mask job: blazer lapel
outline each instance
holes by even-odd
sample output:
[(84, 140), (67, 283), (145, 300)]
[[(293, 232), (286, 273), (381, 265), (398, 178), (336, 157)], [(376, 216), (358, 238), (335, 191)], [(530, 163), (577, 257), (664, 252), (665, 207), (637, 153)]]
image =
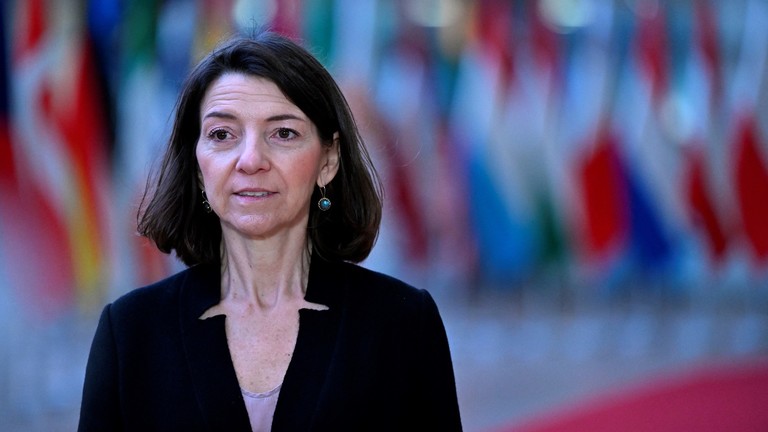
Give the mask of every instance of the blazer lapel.
[(197, 401), (206, 423), (206, 430), (250, 431), (250, 423), (232, 362), (227, 343), (224, 316), (217, 316), (202, 320), (198, 319), (206, 310), (218, 303), (220, 295), (220, 284), (219, 269), (215, 266), (199, 266), (192, 269), (181, 290), (180, 313), (180, 323), (185, 354)]
[(291, 362), (284, 379), (273, 420), (273, 430), (311, 430), (317, 415), (322, 412), (323, 390), (329, 385), (326, 381), (334, 352), (342, 314), (340, 298), (344, 288), (339, 275), (334, 272), (332, 264), (313, 256), (311, 262), (306, 297), (307, 301), (328, 306), (328, 310), (319, 311), (306, 309), (300, 310), (300, 322), (298, 338)]

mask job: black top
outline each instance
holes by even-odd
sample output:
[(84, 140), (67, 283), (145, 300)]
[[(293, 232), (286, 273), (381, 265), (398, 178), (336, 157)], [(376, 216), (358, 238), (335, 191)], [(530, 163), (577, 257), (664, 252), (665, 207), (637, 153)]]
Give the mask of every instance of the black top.
[[(273, 421), (272, 431), (459, 431), (461, 427), (453, 370), (446, 333), (436, 305), (429, 293), (412, 287), (396, 279), (349, 263), (332, 263), (312, 257), (305, 300), (330, 307), (323, 311), (300, 309), (300, 326), (296, 346), (283, 382)], [(218, 266), (197, 265), (147, 287), (137, 289), (106, 306), (99, 321), (87, 365), (78, 431), (250, 431), (249, 420), (227, 345), (224, 315), (199, 320), (202, 314), (220, 301), (220, 271)]]

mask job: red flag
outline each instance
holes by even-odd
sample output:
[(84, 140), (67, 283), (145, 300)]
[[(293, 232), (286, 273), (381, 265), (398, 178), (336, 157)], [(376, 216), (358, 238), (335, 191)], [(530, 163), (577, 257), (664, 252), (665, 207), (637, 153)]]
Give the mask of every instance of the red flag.
[[(5, 32), (0, 32), (0, 192), (2, 196), (9, 197), (11, 192), (15, 193), (16, 187), (16, 173), (13, 150), (11, 146), (10, 113), (10, 87), (8, 73), (6, 66), (6, 45)], [(0, 22), (5, 23), (5, 14), (4, 8), (0, 8)]]
[(39, 72), (45, 60), (44, 48), (47, 25), (44, 6), (41, 0), (18, 3), (11, 78), (15, 81), (10, 125), (15, 132), (8, 141), (8, 152), (14, 155), (12, 172), (16, 175), (12, 180), (13, 194), (5, 197), (3, 216), (7, 228), (2, 239), (8, 261), (9, 280), (17, 292), (40, 318), (51, 318), (70, 306), (74, 299), (72, 265), (67, 233), (50, 186), (40, 180), (42, 174), (47, 174), (59, 168), (56, 162), (60, 152), (48, 151), (47, 140), (36, 119), (43, 102)]
[(550, 29), (545, 23), (538, 7), (534, 7), (532, 3), (527, 6), (529, 11), (531, 47), (536, 65), (537, 69), (544, 70), (551, 75), (555, 73), (562, 56), (560, 50), (559, 35)]
[(708, 2), (702, 1), (694, 2), (696, 22), (696, 40), (707, 70), (714, 99), (719, 101), (722, 91), (722, 82), (721, 59), (718, 38), (718, 31), (712, 9)]
[(398, 143), (398, 134), (412, 132), (406, 124), (406, 130), (398, 131), (394, 125), (379, 116), (380, 132), (380, 138), (384, 144), (386, 160), (388, 171), (386, 177), (386, 193), (390, 200), (395, 203), (396, 216), (402, 231), (403, 249), (405, 254), (416, 264), (424, 264), (427, 258), (429, 242), (425, 218), (419, 198), (419, 192), (413, 171), (414, 167), (406, 159), (403, 148)]
[(764, 147), (760, 140), (756, 121), (753, 116), (747, 116), (738, 123), (735, 138), (735, 171), (735, 177), (738, 206), (740, 213), (743, 232), (749, 245), (752, 250), (755, 261), (762, 266), (768, 264), (768, 169), (763, 152)]
[(707, 173), (705, 157), (702, 146), (694, 143), (686, 153), (688, 165), (684, 187), (690, 214), (695, 225), (699, 226), (704, 230), (713, 258), (718, 261), (724, 258), (727, 246), (727, 236), (711, 194)]
[(515, 40), (512, 34), (514, 23), (512, 19), (512, 4), (504, 0), (494, 0), (480, 3), (475, 19), (475, 25), (481, 48), (486, 49), (499, 65), (501, 77), (501, 89), (507, 88), (512, 80), (514, 71), (514, 50), (511, 43)]
[(108, 182), (104, 142), (104, 129), (94, 85), (93, 67), (80, 22), (48, 24), (43, 0), (33, 0), (19, 3), (13, 67), (15, 109), (13, 119), (16, 133), (13, 137), (20, 200), (13, 209), (14, 229), (6, 243), (13, 247), (14, 273), (13, 282), (29, 299), (34, 308), (51, 317), (81, 301), (96, 302), (95, 294), (106, 286), (107, 265), (104, 197), (108, 196)]
[[(82, 33), (72, 39), (73, 63), (64, 65), (71, 68), (72, 79), (64, 84), (71, 87), (65, 90), (59, 87), (48, 87), (43, 95), (46, 99), (43, 107), (51, 124), (58, 130), (67, 154), (72, 176), (71, 191), (74, 208), (69, 210), (65, 216), (73, 259), (75, 281), (78, 297), (81, 302), (101, 303), (96, 298), (105, 287), (108, 262), (106, 254), (108, 237), (106, 214), (109, 179), (107, 168), (107, 135), (96, 83), (95, 66), (91, 49)], [(56, 92), (62, 92), (66, 97), (66, 103), (61, 96)]]
[(596, 144), (579, 167), (578, 174), (582, 193), (584, 218), (581, 232), (584, 252), (590, 261), (599, 263), (609, 258), (624, 246), (628, 236), (629, 220), (626, 191), (622, 187), (623, 183), (621, 175), (615, 139), (604, 126), (599, 131)]
[(658, 104), (667, 91), (669, 84), (669, 74), (668, 45), (666, 23), (663, 8), (659, 8), (656, 12), (649, 16), (641, 16), (638, 23), (637, 47), (640, 64), (650, 84), (653, 103)]
[(686, 168), (682, 190), (683, 197), (687, 205), (687, 211), (694, 228), (701, 230), (709, 247), (710, 255), (716, 262), (722, 262), (725, 258), (729, 240), (729, 233), (713, 189), (709, 155), (707, 151), (714, 127), (719, 126), (715, 114), (722, 97), (720, 65), (720, 57), (716, 39), (717, 31), (711, 9), (706, 2), (695, 2), (696, 19), (694, 23), (696, 31), (688, 61), (687, 91), (691, 104), (696, 111), (694, 118), (694, 126), (690, 135), (684, 138), (686, 146), (682, 154)]
[(302, 30), (301, 26), (302, 10), (302, 0), (283, 0), (275, 3), (276, 10), (272, 22), (272, 27), (279, 32), (294, 37), (301, 37)]

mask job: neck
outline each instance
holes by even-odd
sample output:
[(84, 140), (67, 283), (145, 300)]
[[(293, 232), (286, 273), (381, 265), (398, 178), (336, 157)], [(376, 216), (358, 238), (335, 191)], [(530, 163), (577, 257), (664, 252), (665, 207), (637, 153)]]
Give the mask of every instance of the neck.
[(235, 304), (267, 310), (272, 309), (286, 301), (302, 300), (306, 289), (310, 259), (305, 232), (299, 233), (287, 233), (276, 238), (260, 239), (246, 239), (238, 235), (223, 236), (223, 252), (221, 278), (222, 300), (230, 301)]

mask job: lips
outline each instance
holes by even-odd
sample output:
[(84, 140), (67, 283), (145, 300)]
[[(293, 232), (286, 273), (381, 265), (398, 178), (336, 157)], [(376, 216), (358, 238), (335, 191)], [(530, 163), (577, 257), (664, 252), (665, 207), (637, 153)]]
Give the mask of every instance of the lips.
[(272, 194), (272, 192), (262, 191), (240, 191), (242, 192), (237, 192), (236, 195), (246, 197), (265, 197)]

